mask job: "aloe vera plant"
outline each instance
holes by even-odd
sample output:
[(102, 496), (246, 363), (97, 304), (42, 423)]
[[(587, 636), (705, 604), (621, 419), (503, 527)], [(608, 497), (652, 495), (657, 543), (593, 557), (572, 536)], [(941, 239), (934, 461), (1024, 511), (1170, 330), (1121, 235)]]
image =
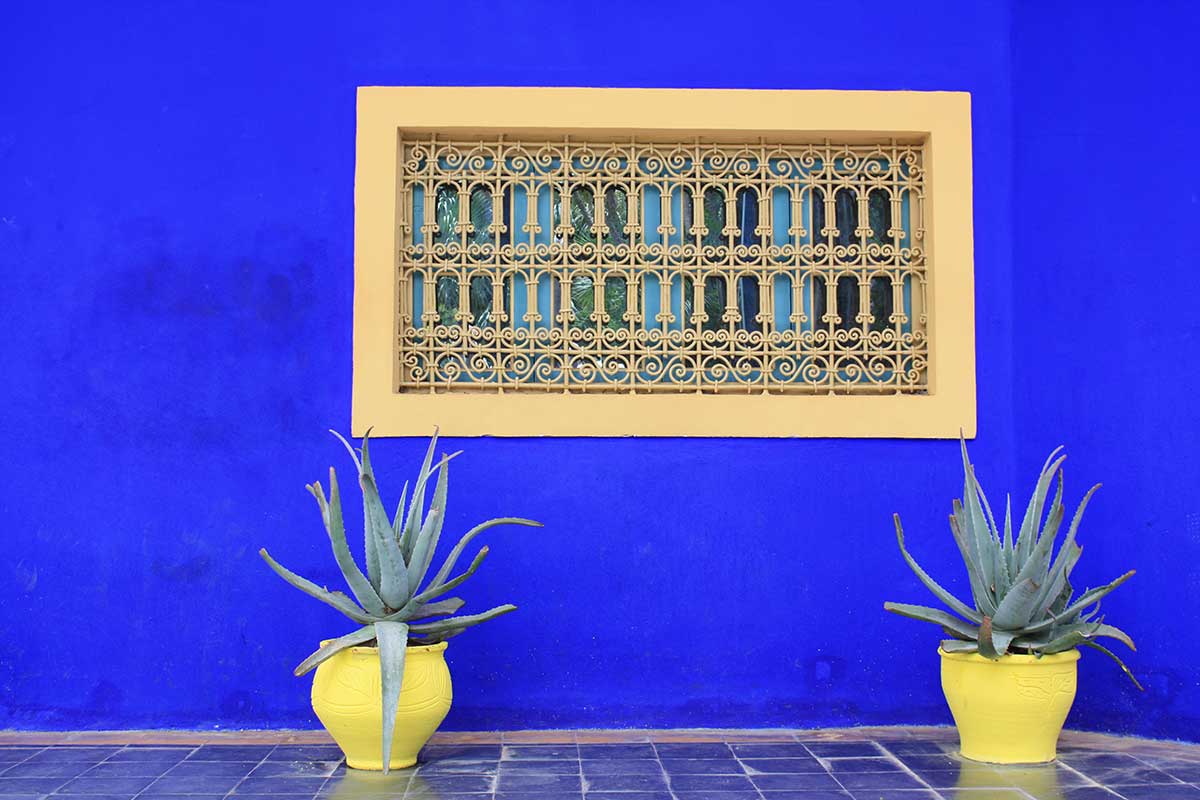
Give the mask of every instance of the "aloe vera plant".
[[(1083, 497), (1055, 554), (1055, 546), (1064, 518), (1061, 446), (1052, 452), (1044, 464), (1015, 537), (1011, 501), (1007, 502), (1002, 527), (998, 524), (969, 459), (964, 438), (961, 444), (965, 480), (962, 500), (955, 499), (949, 525), (967, 570), (974, 606), (966, 604), (936, 582), (907, 551), (899, 515), (893, 515), (901, 555), (923, 584), (952, 612), (924, 606), (887, 602), (884, 606), (887, 611), (938, 625), (952, 638), (942, 641), (942, 649), (951, 653), (974, 653), (995, 660), (1009, 653), (1044, 655), (1062, 652), (1080, 645), (1094, 649), (1112, 658), (1139, 689), (1143, 688), (1117, 654), (1095, 640), (1108, 636), (1135, 650), (1133, 640), (1122, 630), (1106, 623), (1099, 613), (1100, 601), (1135, 574), (1132, 570), (1108, 583), (1075, 596), (1069, 577), (1082, 552), (1076, 536), (1086, 506), (1099, 485), (1093, 486)], [(1056, 476), (1058, 488), (1048, 506), (1047, 500)]]
[[(521, 518), (493, 518), (470, 529), (452, 549), (432, 579), (425, 583), (444, 524), (450, 461), (458, 452), (444, 457), (433, 467), (438, 432), (433, 435), (407, 506), (408, 484), (404, 487), (395, 516), (390, 520), (383, 505), (369, 454), (369, 430), (357, 452), (346, 439), (331, 431), (342, 442), (354, 461), (363, 498), (366, 575), (349, 552), (336, 470), (329, 468), (329, 498), (319, 482), (305, 486), (317, 501), (336, 561), (354, 597), (318, 585), (284, 568), (263, 549), (258, 552), (271, 568), (292, 586), (340, 611), (360, 627), (324, 645), (297, 666), (294, 673), (300, 677), (347, 647), (377, 644), (380, 658), (383, 716), (383, 772), (387, 772), (408, 643), (431, 644), (453, 637), (468, 628), (517, 609), (509, 603), (472, 615), (453, 616), (465, 603), (459, 598), (437, 599), (457, 588), (477, 570), (489, 551), (484, 545), (464, 571), (455, 577), (449, 576), (463, 552), (476, 536), (495, 525), (510, 524), (541, 527), (541, 523)], [(437, 473), (430, 508), (425, 510), (427, 482)]]

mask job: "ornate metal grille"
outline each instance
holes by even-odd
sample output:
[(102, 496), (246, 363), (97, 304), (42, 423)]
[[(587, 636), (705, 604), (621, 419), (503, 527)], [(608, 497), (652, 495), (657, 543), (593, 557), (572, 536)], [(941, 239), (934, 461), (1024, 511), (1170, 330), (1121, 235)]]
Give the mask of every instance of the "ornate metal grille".
[(690, 141), (456, 140), (407, 134), (401, 140), (399, 187), (399, 391), (484, 391), (824, 393), (922, 393), (928, 385), (921, 145)]

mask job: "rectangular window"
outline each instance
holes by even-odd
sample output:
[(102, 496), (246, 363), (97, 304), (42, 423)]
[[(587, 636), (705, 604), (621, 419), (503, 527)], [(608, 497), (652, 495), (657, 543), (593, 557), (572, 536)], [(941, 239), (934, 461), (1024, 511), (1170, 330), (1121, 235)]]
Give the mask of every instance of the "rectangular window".
[(448, 434), (947, 436), (974, 429), (969, 106), (962, 94), (665, 90), (360, 88), (356, 186), (355, 431), (374, 425), (383, 434), (416, 434), (438, 422)]
[(880, 393), (926, 391), (921, 147), (889, 141), (877, 144), (685, 141), (534, 139), (454, 139), (433, 134), (401, 139), (398, 391)]

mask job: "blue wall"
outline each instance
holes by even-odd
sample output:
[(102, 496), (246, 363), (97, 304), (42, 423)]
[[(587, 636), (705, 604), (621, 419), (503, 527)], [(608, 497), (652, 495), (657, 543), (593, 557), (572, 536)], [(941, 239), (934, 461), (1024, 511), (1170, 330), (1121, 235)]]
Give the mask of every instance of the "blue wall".
[[(1116, 66), (1085, 39), (1060, 48), (1053, 20), (1000, 3), (923, 3), (893, 21), (894, 3), (787, 2), (733, 25), (725, 15), (696, 16), (693, 5), (611, 3), (572, 10), (560, 3), (501, 12), (496, 4), (354, 4), (323, 14), (320, 5), (190, 3), (13, 9), (0, 61), (0, 259), (6, 279), (0, 406), (5, 414), (3, 591), (0, 597), (0, 728), (314, 726), (306, 684), (289, 671), (320, 640), (350, 627), (270, 574), (254, 553), (262, 545), (293, 569), (332, 585), (339, 581), (305, 483), (347, 458), (324, 429), (349, 427), (354, 86), (377, 84), (575, 85), (964, 90), (974, 95), (979, 436), (972, 451), (994, 493), (1019, 476), (1022, 494), (1042, 452), (1063, 439), (1074, 446), (1077, 494), (1092, 477), (1117, 482), (1089, 522), (1095, 539), (1079, 572), (1097, 583), (1131, 558), (1151, 573), (1160, 554), (1200, 548), (1183, 493), (1197, 475), (1179, 445), (1196, 442), (1185, 409), (1189, 377), (1163, 388), (1130, 366), (1136, 354), (1165, 372), (1196, 329), (1159, 333), (1148, 298), (1113, 346), (1088, 347), (1064, 325), (1074, 311), (1068, 292), (1089, 267), (1182, 270), (1184, 217), (1156, 234), (1152, 260), (1131, 225), (1102, 217), (1116, 206), (1090, 197), (1091, 212), (1037, 194), (1023, 168), (1071, 178), (1075, 169), (1041, 127), (1049, 110), (1068, 103), (1080, 125), (1106, 120), (1071, 83)], [(522, 610), (452, 641), (456, 702), (446, 727), (792, 726), (949, 721), (937, 683), (936, 630), (882, 614), (883, 599), (926, 601), (896, 554), (889, 514), (899, 510), (925, 566), (961, 587), (944, 515), (961, 482), (954, 442), (845, 441), (483, 439), (449, 442), (468, 451), (456, 462), (448, 524), (461, 529), (485, 517), (516, 513), (543, 519), (547, 528), (490, 533), (493, 555), (465, 593), (472, 609), (512, 600)], [(1151, 692), (1137, 698), (1092, 658), (1072, 725), (1193, 737), (1200, 704), (1184, 615), (1159, 612), (1163, 592), (1185, 593), (1200, 575), (1175, 556), (1111, 609), (1148, 646), (1134, 661)], [(1026, 210), (1041, 203), (1129, 245), (1120, 259), (1090, 241), (1091, 258), (1069, 260), (1055, 230), (1028, 225)], [(396, 492), (423, 448), (417, 440), (387, 440), (377, 448), (386, 488)], [(1122, 311), (1131, 293), (1098, 281), (1086, 284), (1091, 310)], [(1159, 94), (1127, 101), (1138, 114), (1168, 96), (1179, 65), (1162, 61)], [(1044, 81), (1034, 48), (1081, 60)], [(1095, 390), (1129, 385), (1140, 402), (1096, 401)], [(1110, 138), (1095, 137), (1088, 163), (1108, 165)], [(1117, 538), (1131, 529), (1161, 538), (1152, 547)], [(1165, 59), (1145, 30), (1138, 55)], [(1153, 165), (1166, 193), (1175, 159)], [(1070, 118), (1053, 120), (1055, 136), (1078, 136)], [(1146, 187), (1129, 174), (1123, 189), (1136, 198)], [(1095, 35), (1117, 37), (1116, 22), (1104, 22)], [(1177, 145), (1183, 127), (1154, 140)], [(1097, 320), (1088, 336), (1111, 335)]]
[(1014, 192), (1014, 398), (1019, 476), (1035, 474), (1047, 443), (1068, 442), (1067, 487), (1077, 493), (1098, 480), (1105, 483), (1090, 508), (1082, 564), (1093, 584), (1135, 567), (1139, 576), (1104, 602), (1109, 621), (1129, 628), (1143, 650), (1132, 659), (1147, 689), (1145, 696), (1125, 689), (1122, 677), (1100, 658), (1082, 660), (1081, 686), (1094, 701), (1077, 721), (1097, 728), (1200, 739), (1200, 649), (1178, 636), (1195, 618), (1200, 586), (1200, 508), (1195, 496), (1200, 482), (1197, 354), (1200, 343), (1200, 273), (1195, 241), (1200, 228), (1200, 156), (1194, 144), (1200, 136), (1200, 10), (1195, 4), (1161, 3), (1146, 15), (1073, 3), (1020, 3), (1014, 16), (1015, 177)]

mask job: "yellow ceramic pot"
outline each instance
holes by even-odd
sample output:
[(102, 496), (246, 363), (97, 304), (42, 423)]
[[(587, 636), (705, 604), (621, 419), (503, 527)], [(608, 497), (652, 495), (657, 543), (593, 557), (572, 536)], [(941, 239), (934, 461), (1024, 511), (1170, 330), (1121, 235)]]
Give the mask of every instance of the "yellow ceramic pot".
[(948, 653), (939, 649), (943, 690), (959, 732), (962, 756), (972, 760), (1003, 764), (1029, 764), (1055, 760), (1057, 740), (1076, 693), (1078, 650), (1039, 657), (1028, 655), (1007, 655), (995, 662), (976, 654)]
[[(373, 647), (351, 647), (340, 652), (317, 667), (312, 690), (312, 705), (319, 719), (345, 754), (349, 766), (357, 769), (382, 770), (382, 704), (378, 648)], [(414, 764), (418, 753), (444, 719), (451, 705), (452, 693), (450, 674), (444, 658), (446, 642), (433, 645), (408, 647), (389, 765), (391, 769), (408, 767)]]

